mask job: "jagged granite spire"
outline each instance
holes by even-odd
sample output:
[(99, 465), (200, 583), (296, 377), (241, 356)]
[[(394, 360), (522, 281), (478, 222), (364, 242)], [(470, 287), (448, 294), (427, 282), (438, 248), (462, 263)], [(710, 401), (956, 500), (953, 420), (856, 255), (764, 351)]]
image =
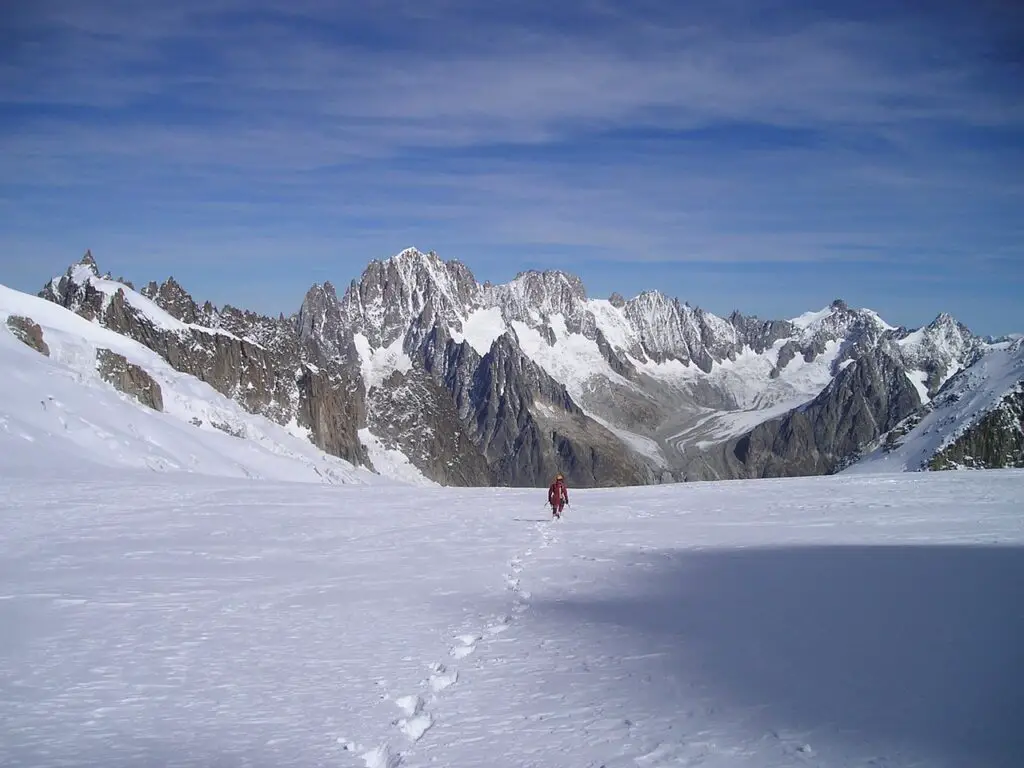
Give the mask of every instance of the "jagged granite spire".
[[(478, 297), (479, 287), (470, 269), (458, 261), (443, 262), (433, 251), (424, 253), (411, 247), (386, 260), (375, 260), (369, 264), (358, 281), (352, 281), (340, 302), (340, 318), (345, 327), (366, 337), (373, 348), (384, 347), (405, 336), (411, 322), (425, 314), (460, 329), (463, 316)], [(420, 320), (420, 327), (427, 324)]]

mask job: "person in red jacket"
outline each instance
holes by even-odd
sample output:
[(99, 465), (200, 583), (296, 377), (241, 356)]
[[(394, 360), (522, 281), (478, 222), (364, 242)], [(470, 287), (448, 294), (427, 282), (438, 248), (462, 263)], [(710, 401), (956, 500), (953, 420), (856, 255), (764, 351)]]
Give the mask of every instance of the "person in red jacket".
[(563, 475), (557, 474), (553, 483), (549, 486), (548, 497), (548, 501), (552, 509), (553, 517), (560, 518), (563, 507), (569, 503), (568, 494)]

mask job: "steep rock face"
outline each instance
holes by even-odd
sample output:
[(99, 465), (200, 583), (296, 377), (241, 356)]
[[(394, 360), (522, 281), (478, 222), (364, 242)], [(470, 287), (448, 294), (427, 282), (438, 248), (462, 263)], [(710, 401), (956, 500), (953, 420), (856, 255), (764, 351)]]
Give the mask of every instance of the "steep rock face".
[(891, 330), (874, 312), (850, 308), (844, 301), (837, 299), (831, 304), (827, 313), (808, 313), (817, 316), (809, 322), (793, 322), (795, 329), (794, 336), (798, 351), (806, 362), (811, 362), (824, 352), (830, 343), (839, 343), (839, 350), (833, 362), (834, 371), (838, 371), (843, 363), (877, 347), (881, 339)]
[[(585, 297), (580, 280), (557, 272), (523, 273), (508, 286), (479, 286), (468, 269), (458, 262), (443, 262), (434, 255), (408, 250), (387, 261), (373, 263), (338, 303), (337, 326), (341, 340), (359, 333), (371, 348), (394, 347), (397, 343), (413, 363), (413, 370), (391, 373), (380, 388), (371, 388), (368, 417), (372, 432), (401, 447), (417, 467), (440, 482), (483, 482), (518, 485), (544, 482), (557, 471), (567, 472), (577, 485), (595, 484), (593, 466), (602, 461), (614, 466), (623, 453), (621, 443), (603, 436), (560, 384), (522, 353), (511, 329), (497, 338), (485, 355), (462, 338), (469, 313), (482, 308), (498, 307), (506, 323), (521, 322), (544, 330), (553, 341), (552, 322), (567, 332), (597, 335), (592, 316), (582, 310)], [(328, 327), (328, 337), (336, 336), (330, 318), (334, 316), (330, 295), (308, 295), (299, 318), (301, 333), (314, 334), (317, 326)], [(556, 438), (538, 428), (537, 407), (585, 425), (558, 437), (563, 457), (555, 446)], [(400, 399), (387, 390), (395, 386), (406, 395)], [(413, 407), (431, 395), (431, 407)], [(446, 457), (435, 455), (445, 445)]]
[(551, 395), (561, 395), (558, 409), (579, 411), (566, 393), (530, 360), (506, 337), (502, 337), (480, 361), (466, 387), (459, 387), (465, 394), (463, 404), (468, 408), (467, 419), (475, 433), (476, 440), (489, 464), (499, 466), (498, 476), (505, 478), (513, 485), (535, 484), (540, 473), (548, 471), (552, 474), (559, 470), (551, 464), (550, 456), (544, 456), (531, 407), (536, 398), (552, 399)]
[(673, 360), (686, 364), (691, 360), (691, 349), (699, 348), (700, 330), (692, 323), (692, 318), (684, 316), (678, 301), (669, 298), (657, 291), (647, 291), (626, 302), (623, 312), (626, 318), (637, 332), (642, 360), (657, 363)]
[(358, 357), (350, 329), (343, 324), (341, 302), (331, 281), (313, 285), (305, 296), (298, 312), (291, 322), (299, 341), (304, 358), (320, 365), (336, 364), (354, 372), (358, 366)]
[(6, 324), (16, 338), (45, 356), (49, 357), (50, 351), (44, 339), (41, 327), (30, 318), (17, 315), (12, 315), (7, 318)]
[(982, 469), (989, 468), (1024, 467), (1024, 382), (1002, 398), (1001, 402), (948, 446), (934, 455), (928, 465), (930, 469), (937, 470), (960, 468)]
[(923, 384), (929, 397), (933, 397), (954, 374), (970, 365), (979, 355), (983, 343), (969, 329), (946, 313), (942, 313), (926, 326), (916, 331), (901, 331), (890, 345), (902, 359), (905, 369), (909, 372), (920, 371), (923, 375)]
[[(1007, 339), (978, 349), (974, 360), (949, 378), (937, 393), (920, 407), (886, 433), (852, 468), (851, 472), (890, 471), (917, 471), (942, 468), (1011, 466), (1024, 460), (1018, 449), (1020, 438), (1020, 394), (1024, 389), (1024, 342)], [(920, 392), (924, 391), (919, 368), (905, 376)]]
[(487, 462), (464, 427), (451, 396), (423, 370), (414, 369), (404, 373), (395, 370), (380, 386), (372, 388), (368, 397), (368, 425), (387, 447), (398, 449), (426, 476), (444, 485), (469, 486), (493, 485), (495, 478)]
[(624, 451), (613, 435), (585, 416), (560, 383), (555, 381), (522, 353), (509, 336), (503, 336), (493, 346), (474, 373), (469, 401), (469, 422), (475, 429), (476, 441), (503, 484), (518, 486), (545, 485), (556, 472), (563, 472), (572, 485), (583, 487), (647, 482), (650, 478), (640, 463)]
[(484, 293), (483, 304), (500, 307), (507, 322), (517, 321), (535, 327), (549, 323), (552, 316), (560, 316), (567, 331), (592, 337), (593, 333), (592, 318), (588, 318), (584, 308), (586, 293), (582, 282), (577, 276), (558, 271), (540, 271), (520, 272), (510, 283), (491, 287)]
[(784, 417), (762, 423), (746, 434), (722, 447), (724, 476), (751, 478), (827, 474), (835, 471), (858, 454), (862, 447), (875, 440), (920, 406), (921, 402), (916, 389), (904, 376), (897, 360), (884, 352), (858, 357), (840, 372), (829, 386), (807, 406), (790, 412)]
[(296, 418), (299, 425), (310, 430), (312, 442), (327, 453), (344, 458), (357, 465), (369, 465), (370, 461), (365, 448), (358, 438), (358, 425), (365, 421), (364, 394), (361, 381), (341, 374), (331, 374), (304, 366), (297, 380), (298, 390), (298, 406)]
[(754, 351), (760, 354), (770, 348), (777, 342), (788, 338), (793, 334), (794, 328), (791, 322), (774, 320), (763, 321), (756, 317), (748, 317), (735, 310), (729, 317), (729, 322), (735, 327), (740, 338)]
[[(328, 371), (307, 367), (301, 358), (298, 340), (285, 323), (227, 307), (223, 313), (197, 311), (194, 300), (169, 281), (152, 293), (184, 317), (196, 315), (233, 331), (189, 324), (124, 285), (100, 277), (91, 254), (69, 269), (65, 275), (49, 282), (39, 295), (149, 347), (178, 371), (194, 376), (244, 406), (249, 412), (261, 414), (282, 425), (295, 418), (310, 428), (312, 442), (324, 450), (358, 465), (367, 463), (366, 452), (358, 438), (359, 423), (350, 421), (346, 415), (361, 412), (361, 390), (348, 384), (350, 377), (343, 371)], [(251, 336), (263, 334), (273, 347), (263, 346)], [(247, 333), (250, 338), (242, 338), (237, 332)]]
[(163, 400), (161, 387), (143, 368), (129, 361), (123, 356), (108, 349), (102, 348), (97, 350), (97, 370), (102, 378), (120, 391), (134, 398), (144, 405), (156, 411), (163, 412)]
[(385, 347), (406, 336), (408, 321), (426, 310), (444, 321), (450, 327), (461, 328), (461, 319), (477, 294), (477, 284), (470, 270), (458, 261), (444, 262), (433, 252), (424, 254), (414, 249), (408, 249), (392, 259), (371, 262), (358, 282), (354, 280), (339, 303), (339, 322), (348, 332), (364, 334), (372, 348)]

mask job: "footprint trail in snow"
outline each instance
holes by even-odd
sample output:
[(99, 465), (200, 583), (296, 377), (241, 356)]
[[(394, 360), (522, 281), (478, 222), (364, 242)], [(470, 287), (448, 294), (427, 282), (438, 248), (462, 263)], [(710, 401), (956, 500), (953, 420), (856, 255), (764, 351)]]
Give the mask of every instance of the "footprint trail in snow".
[[(437, 703), (441, 694), (459, 682), (459, 672), (440, 662), (429, 664), (430, 676), (425, 680), (426, 696), (414, 693), (399, 697), (393, 701), (403, 715), (391, 723), (404, 737), (408, 748), (420, 740), (437, 722), (429, 707)], [(524, 569), (523, 561), (533, 555), (533, 548), (527, 548), (522, 555), (509, 559), (504, 577), (507, 589), (513, 594), (512, 613), (497, 616), (479, 632), (460, 632), (454, 636), (449, 647), (449, 656), (455, 660), (463, 660), (475, 653), (480, 642), (503, 633), (510, 629), (514, 620), (513, 614), (520, 614), (528, 609), (531, 593), (522, 588), (520, 577)], [(366, 768), (399, 768), (408, 752), (396, 751), (388, 741), (370, 750), (340, 737), (337, 742), (345, 744), (345, 749), (359, 754)], [(541, 540), (539, 545), (542, 550), (558, 540), (547, 522), (536, 525)]]

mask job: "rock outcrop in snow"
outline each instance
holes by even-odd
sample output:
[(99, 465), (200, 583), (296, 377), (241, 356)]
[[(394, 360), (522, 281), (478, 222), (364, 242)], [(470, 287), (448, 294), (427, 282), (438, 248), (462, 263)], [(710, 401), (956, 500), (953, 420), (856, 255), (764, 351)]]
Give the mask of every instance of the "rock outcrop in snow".
[(934, 470), (967, 468), (974, 469), (1015, 467), (1024, 468), (1024, 383), (1018, 383), (1013, 390), (1004, 395), (996, 405), (929, 460), (928, 467)]
[(44, 339), (42, 330), (39, 325), (30, 318), (18, 315), (12, 315), (7, 318), (6, 324), (15, 337), (31, 348), (43, 355), (48, 357), (50, 353), (49, 348)]
[(97, 369), (101, 378), (114, 386), (117, 390), (133, 397), (144, 405), (156, 411), (163, 411), (163, 399), (161, 387), (144, 368), (128, 361), (124, 356), (101, 347), (97, 352)]

